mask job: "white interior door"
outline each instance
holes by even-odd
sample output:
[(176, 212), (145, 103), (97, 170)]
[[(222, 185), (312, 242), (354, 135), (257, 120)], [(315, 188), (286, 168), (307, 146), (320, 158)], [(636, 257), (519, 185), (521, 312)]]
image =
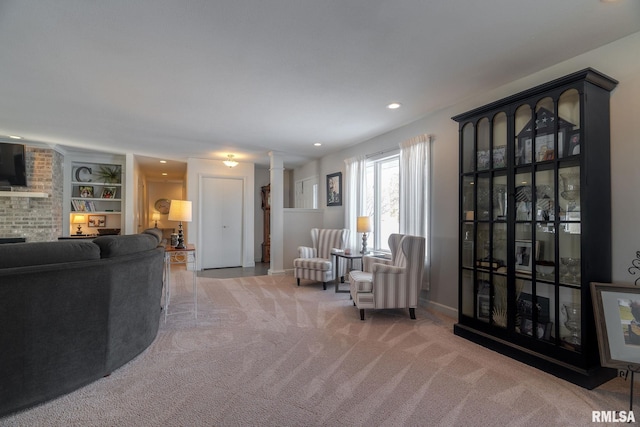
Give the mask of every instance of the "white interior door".
[(203, 269), (242, 266), (243, 183), (242, 179), (226, 178), (202, 178), (201, 216), (202, 244), (200, 249), (201, 265)]

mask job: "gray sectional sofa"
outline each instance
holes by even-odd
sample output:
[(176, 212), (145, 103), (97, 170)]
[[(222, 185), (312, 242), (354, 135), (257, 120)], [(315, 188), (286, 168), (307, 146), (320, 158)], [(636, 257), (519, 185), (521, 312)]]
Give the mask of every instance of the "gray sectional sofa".
[(110, 236), (99, 237), (92, 240), (63, 240), (55, 242), (16, 243), (0, 245), (0, 416), (35, 405), (72, 391), (109, 374), (138, 355), (152, 343), (157, 335), (161, 311), (164, 248), (160, 244), (162, 234), (152, 229), (136, 235)]

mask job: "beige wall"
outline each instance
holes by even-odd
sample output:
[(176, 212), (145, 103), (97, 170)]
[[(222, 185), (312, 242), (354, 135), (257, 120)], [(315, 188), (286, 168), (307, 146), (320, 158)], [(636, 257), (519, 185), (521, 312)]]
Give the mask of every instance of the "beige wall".
[[(433, 135), (433, 157), (431, 261), (431, 289), (427, 297), (430, 304), (452, 315), (457, 315), (458, 251), (457, 247), (458, 219), (455, 213), (458, 209), (458, 127), (450, 117), (590, 66), (621, 82), (611, 95), (611, 149), (612, 159), (613, 269), (613, 280), (630, 283), (638, 277), (629, 275), (628, 268), (640, 247), (640, 198), (639, 194), (640, 174), (640, 132), (635, 128), (640, 112), (640, 32), (623, 39), (556, 65), (483, 94), (470, 94), (467, 99), (393, 131), (299, 168), (296, 172), (306, 171), (317, 166), (321, 180), (329, 173), (344, 169), (344, 159), (359, 154), (373, 153), (394, 146), (407, 139), (425, 133)], [(344, 223), (342, 208), (325, 208), (324, 227), (341, 227)], [(322, 188), (320, 204), (322, 208), (324, 195)]]

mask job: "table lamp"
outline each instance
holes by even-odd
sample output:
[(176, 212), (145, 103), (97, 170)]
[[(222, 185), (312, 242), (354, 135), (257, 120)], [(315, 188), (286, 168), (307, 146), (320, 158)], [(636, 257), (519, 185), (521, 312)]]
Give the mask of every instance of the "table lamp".
[(174, 247), (177, 249), (185, 249), (183, 234), (183, 229), (182, 222), (190, 222), (192, 219), (192, 202), (185, 200), (173, 200), (172, 199), (168, 216), (168, 220), (173, 221), (179, 221), (178, 244)]
[(154, 212), (152, 213), (152, 217), (151, 219), (156, 222), (155, 223), (154, 228), (158, 228), (157, 223), (160, 218), (160, 213), (158, 212)]
[(73, 224), (77, 224), (77, 229), (76, 234), (81, 236), (82, 232), (82, 228), (81, 230), (82, 225), (86, 223), (85, 215), (74, 215), (73, 222)]
[(357, 232), (362, 234), (362, 248), (361, 253), (366, 255), (367, 251), (367, 233), (372, 231), (371, 225), (371, 221), (369, 216), (358, 216), (357, 219)]

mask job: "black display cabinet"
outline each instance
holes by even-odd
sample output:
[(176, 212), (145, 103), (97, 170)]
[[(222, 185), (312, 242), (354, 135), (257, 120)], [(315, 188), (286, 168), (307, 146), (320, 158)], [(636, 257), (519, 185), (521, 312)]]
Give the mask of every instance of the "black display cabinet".
[(454, 117), (459, 124), (460, 156), (459, 221), (459, 316), (454, 333), (579, 385), (591, 389), (614, 377), (615, 370), (600, 368), (589, 282), (609, 282), (611, 278), (611, 218), (609, 97), (618, 82), (592, 69), (586, 69)]

